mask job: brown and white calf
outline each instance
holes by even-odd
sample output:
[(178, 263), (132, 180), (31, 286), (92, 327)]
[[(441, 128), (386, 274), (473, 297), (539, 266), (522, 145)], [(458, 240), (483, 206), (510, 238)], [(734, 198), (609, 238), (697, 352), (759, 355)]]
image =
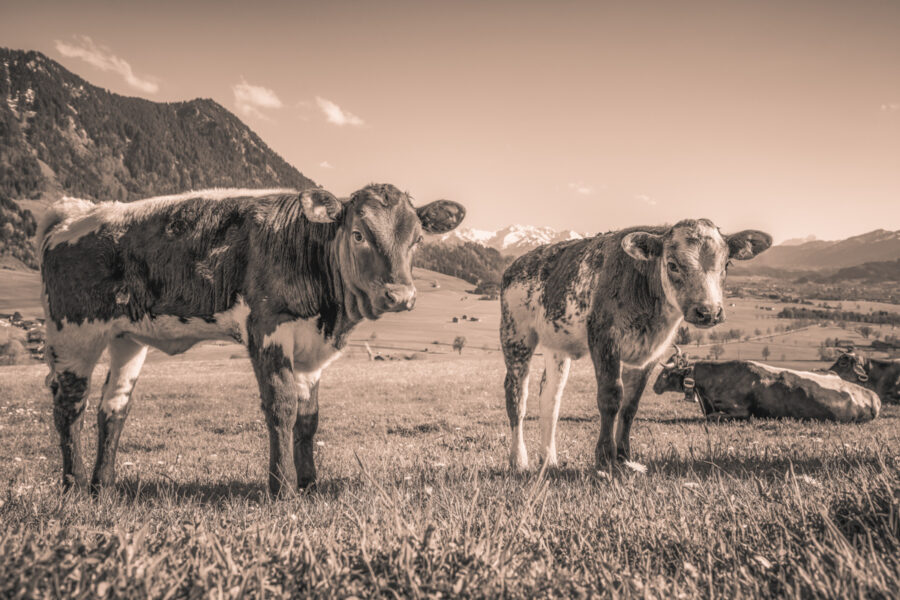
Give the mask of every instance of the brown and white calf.
[(533, 353), (539, 344), (545, 348), (546, 364), (540, 392), (540, 415), (544, 461), (554, 466), (557, 461), (555, 432), (561, 398), (572, 360), (590, 353), (597, 381), (597, 401), (600, 412), (600, 433), (594, 457), (598, 466), (630, 457), (629, 433), (638, 402), (657, 357), (668, 346), (682, 318), (699, 327), (710, 327), (724, 321), (723, 286), (729, 259), (747, 260), (771, 246), (770, 235), (757, 231), (745, 231), (725, 237), (708, 219), (682, 221), (671, 227), (639, 227), (540, 247), (515, 260), (504, 273), (501, 289), (501, 341), (507, 369), (505, 385), (507, 411), (512, 431), (510, 462), (515, 470), (529, 467), (522, 429), (526, 411), (529, 369)]
[(896, 404), (900, 403), (900, 360), (866, 358), (852, 350), (843, 353), (829, 369), (847, 381), (856, 382), (876, 392), (883, 403), (889, 403)]
[(678, 349), (664, 365), (653, 386), (654, 393), (677, 392), (697, 401), (706, 419), (723, 418), (735, 419), (758, 418), (791, 418), (843, 422), (864, 422), (874, 419), (880, 412), (881, 402), (874, 392), (842, 379), (834, 373), (801, 371), (775, 367), (758, 362), (737, 360), (721, 362), (702, 360), (689, 363)]
[(212, 190), (122, 204), (65, 200), (52, 207), (39, 230), (44, 307), (47, 319), (46, 356), (51, 370), (47, 380), (53, 394), (55, 423), (61, 442), (64, 486), (87, 486), (79, 439), (92, 370), (104, 349), (108, 348), (110, 363), (98, 413), (98, 450), (91, 483), (94, 490), (113, 484), (116, 449), (136, 381), (150, 345), (170, 354), (181, 353), (202, 340), (233, 340), (247, 346), (258, 383), (270, 439), (269, 488), (274, 495), (306, 486), (316, 479), (312, 441), (318, 425), (318, 384), (323, 369), (340, 354), (353, 327), (364, 319), (376, 319), (385, 312), (413, 309), (416, 293), (411, 274), (411, 257), (424, 232), (441, 233), (456, 228), (466, 213), (461, 205), (442, 200), (414, 209), (409, 196), (390, 185), (370, 185), (343, 201), (324, 190)]

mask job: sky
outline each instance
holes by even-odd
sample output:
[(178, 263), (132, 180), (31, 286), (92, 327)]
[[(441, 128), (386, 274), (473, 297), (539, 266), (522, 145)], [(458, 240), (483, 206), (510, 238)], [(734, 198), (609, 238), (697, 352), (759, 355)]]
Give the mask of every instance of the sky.
[(592, 232), (706, 216), (727, 232), (751, 227), (771, 232), (777, 241), (814, 234), (821, 239), (838, 239), (879, 228), (900, 229), (900, 2), (844, 1), (579, 2), (575, 1), (330, 2), (173, 2), (4, 0), (0, 7), (0, 46), (38, 50), (89, 81), (117, 93), (160, 101), (212, 98), (234, 112), (283, 157), (310, 178), (340, 196), (373, 182), (390, 182), (410, 192), (420, 203), (443, 197), (462, 202), (469, 210), (465, 226), (491, 230), (515, 223)]

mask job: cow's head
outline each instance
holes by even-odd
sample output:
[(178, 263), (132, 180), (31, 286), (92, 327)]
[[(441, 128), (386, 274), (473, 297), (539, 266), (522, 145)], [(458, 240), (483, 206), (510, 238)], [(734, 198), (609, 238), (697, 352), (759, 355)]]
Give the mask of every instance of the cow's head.
[(865, 383), (869, 379), (865, 364), (865, 359), (859, 355), (851, 348), (843, 353), (829, 369), (847, 381), (854, 382)]
[(438, 234), (448, 232), (459, 225), (465, 216), (465, 209), (459, 204), (445, 200), (439, 200), (417, 208), (413, 206), (409, 195), (388, 184), (372, 184), (356, 192), (347, 200), (342, 201), (320, 188), (301, 193), (301, 204), (308, 219), (315, 222), (336, 223), (335, 250), (344, 291), (345, 307), (351, 316), (375, 319), (385, 312), (412, 310), (417, 293), (412, 280), (411, 262), (413, 252), (422, 239), (422, 233)]
[(680, 392), (684, 391), (684, 384), (685, 378), (690, 371), (690, 366), (687, 359), (683, 354), (679, 348), (675, 345), (675, 353), (669, 358), (667, 362), (662, 364), (662, 368), (653, 386), (653, 391), (657, 394), (674, 391), (675, 392)]
[(748, 260), (771, 246), (772, 237), (761, 231), (749, 230), (730, 235), (722, 235), (712, 222), (706, 219), (681, 221), (662, 234), (639, 231), (627, 234), (622, 240), (622, 246), (626, 253), (636, 260), (653, 262), (660, 275), (664, 294), (671, 305), (680, 309), (686, 321), (702, 328), (711, 327), (724, 321), (723, 290), (727, 268), (731, 260)]

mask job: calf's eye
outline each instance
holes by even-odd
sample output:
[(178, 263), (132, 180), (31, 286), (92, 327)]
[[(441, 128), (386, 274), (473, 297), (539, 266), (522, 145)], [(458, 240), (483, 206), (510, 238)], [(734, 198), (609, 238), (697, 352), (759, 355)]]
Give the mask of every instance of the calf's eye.
[(678, 266), (675, 262), (670, 261), (667, 266), (668, 266), (669, 271), (673, 273), (678, 273), (681, 271), (680, 270)]
[(364, 237), (360, 231), (353, 231), (352, 234), (353, 240), (358, 243), (360, 243), (364, 241)]

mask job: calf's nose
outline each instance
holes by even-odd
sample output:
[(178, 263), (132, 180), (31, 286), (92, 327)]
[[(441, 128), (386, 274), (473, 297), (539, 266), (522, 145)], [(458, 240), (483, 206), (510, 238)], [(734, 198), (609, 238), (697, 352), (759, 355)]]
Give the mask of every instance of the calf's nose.
[(724, 321), (724, 309), (720, 306), (717, 307), (709, 304), (697, 304), (691, 310), (689, 316), (688, 321), (698, 325), (705, 325), (703, 326), (714, 325)]
[(416, 296), (416, 290), (414, 286), (396, 285), (386, 285), (385, 298), (388, 310), (395, 311), (412, 310), (415, 304)]

